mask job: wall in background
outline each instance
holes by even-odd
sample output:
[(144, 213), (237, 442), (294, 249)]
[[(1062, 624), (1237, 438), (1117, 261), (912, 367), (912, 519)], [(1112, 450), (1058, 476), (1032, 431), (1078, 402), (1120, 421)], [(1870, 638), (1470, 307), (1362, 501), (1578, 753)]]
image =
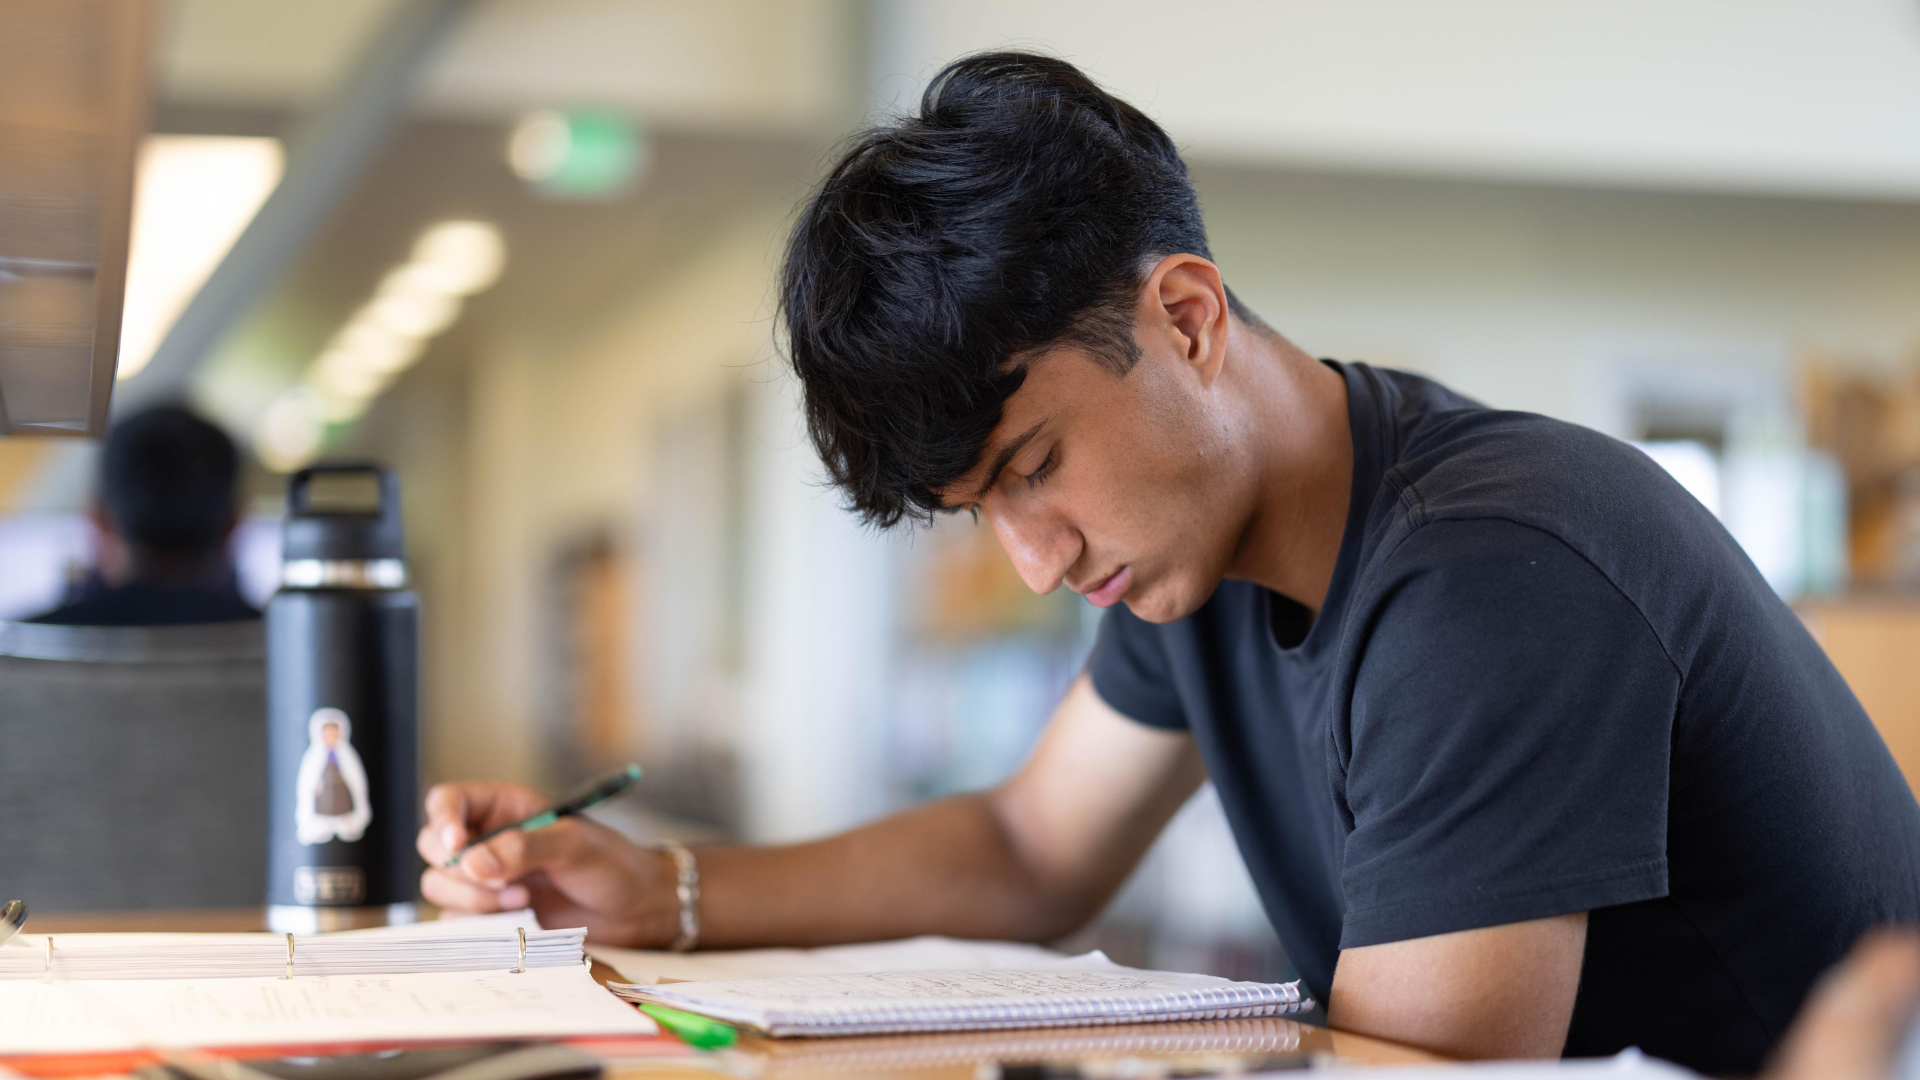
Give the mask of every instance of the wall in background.
[(1314, 355), (1363, 360), (1427, 372), (1493, 405), (1538, 411), (1634, 438), (1625, 392), (1633, 369), (1651, 365), (1733, 369), (1742, 378), (1782, 375), (1803, 347), (1894, 362), (1920, 345), (1920, 205), (1626, 192), (1200, 166), (1194, 170), (1215, 254), (1230, 285), (1272, 324)]
[(882, 98), (906, 102), (944, 61), (973, 50), (1016, 46), (1067, 56), (1159, 120), (1197, 160), (1707, 191), (1912, 198), (1920, 195), (1920, 9), (1905, 0), (1561, 0), (1462, 0), (1438, 5), (1419, 0), (1192, 0), (1175, 8), (1142, 0), (879, 0), (875, 34)]

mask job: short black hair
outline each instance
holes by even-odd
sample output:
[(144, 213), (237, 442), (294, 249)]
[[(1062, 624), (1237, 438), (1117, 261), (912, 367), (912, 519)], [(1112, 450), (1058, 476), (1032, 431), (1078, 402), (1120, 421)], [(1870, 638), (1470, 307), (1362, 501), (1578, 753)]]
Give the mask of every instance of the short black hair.
[(100, 498), (112, 527), (129, 542), (145, 550), (161, 553), (205, 551), (222, 544), (234, 514), (239, 460), (233, 442), (222, 430), (183, 408), (165, 405), (128, 417), (110, 430), (105, 443), (100, 469)]
[(785, 255), (778, 298), (790, 362), (802, 384), (809, 432), (831, 478), (866, 522), (888, 528), (905, 518), (927, 521), (941, 505), (940, 492), (975, 466), (1007, 400), (1023, 382), (1027, 361), (1046, 347), (1072, 342), (1121, 376), (1137, 361), (1132, 302), (1149, 261), (1179, 252), (1210, 256), (1198, 200), (1177, 149), (1164, 129), (1063, 60), (1024, 52), (989, 52), (956, 60), (933, 77), (916, 114), (858, 133), (801, 211)]

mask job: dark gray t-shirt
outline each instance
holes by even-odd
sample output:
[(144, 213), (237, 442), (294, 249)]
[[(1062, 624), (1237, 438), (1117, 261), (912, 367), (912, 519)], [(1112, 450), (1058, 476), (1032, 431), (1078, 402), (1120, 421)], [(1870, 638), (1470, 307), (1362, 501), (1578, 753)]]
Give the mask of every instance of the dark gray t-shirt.
[(1101, 699), (1138, 722), (1193, 732), (1271, 920), (1308, 985), (1325, 998), (1340, 949), (1582, 911), (1592, 912), (1568, 1054), (1603, 1054), (1632, 1045), (1709, 1073), (1753, 1072), (1786, 1028), (1814, 979), (1875, 923), (1920, 921), (1920, 807), (1856, 700), (1814, 641), (1714, 518), (1640, 451), (1589, 430), (1530, 414), (1489, 410), (1420, 377), (1357, 365), (1334, 365), (1346, 378), (1355, 461), (1350, 514), (1330, 593), (1317, 620), (1295, 602), (1246, 582), (1226, 581), (1197, 613), (1155, 626), (1118, 607), (1106, 616), (1088, 668)]

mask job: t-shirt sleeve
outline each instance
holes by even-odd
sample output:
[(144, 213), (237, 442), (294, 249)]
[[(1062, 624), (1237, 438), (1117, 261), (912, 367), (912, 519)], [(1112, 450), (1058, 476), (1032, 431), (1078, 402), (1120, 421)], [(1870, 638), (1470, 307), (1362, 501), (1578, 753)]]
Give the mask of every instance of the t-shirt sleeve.
[(1106, 704), (1136, 722), (1157, 728), (1184, 729), (1190, 726), (1174, 684), (1166, 650), (1156, 626), (1134, 615), (1122, 605), (1116, 605), (1103, 616), (1087, 666), (1095, 691)]
[(1599, 570), (1555, 536), (1513, 522), (1435, 521), (1406, 538), (1384, 566), (1355, 675), (1349, 716), (1334, 727), (1336, 768), (1344, 768), (1344, 798), (1337, 801), (1350, 826), (1341, 867), (1346, 910), (1342, 949), (1559, 915), (1664, 896), (1671, 732), (1679, 688), (1679, 674), (1642, 614)]

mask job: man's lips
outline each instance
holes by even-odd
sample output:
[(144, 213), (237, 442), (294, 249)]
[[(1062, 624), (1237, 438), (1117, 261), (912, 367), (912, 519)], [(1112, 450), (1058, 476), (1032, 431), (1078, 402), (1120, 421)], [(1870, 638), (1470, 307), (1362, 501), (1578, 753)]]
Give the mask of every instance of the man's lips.
[(1089, 602), (1097, 607), (1106, 608), (1119, 601), (1125, 594), (1131, 584), (1131, 572), (1129, 567), (1124, 566), (1117, 571), (1090, 589), (1084, 590), (1083, 594)]

